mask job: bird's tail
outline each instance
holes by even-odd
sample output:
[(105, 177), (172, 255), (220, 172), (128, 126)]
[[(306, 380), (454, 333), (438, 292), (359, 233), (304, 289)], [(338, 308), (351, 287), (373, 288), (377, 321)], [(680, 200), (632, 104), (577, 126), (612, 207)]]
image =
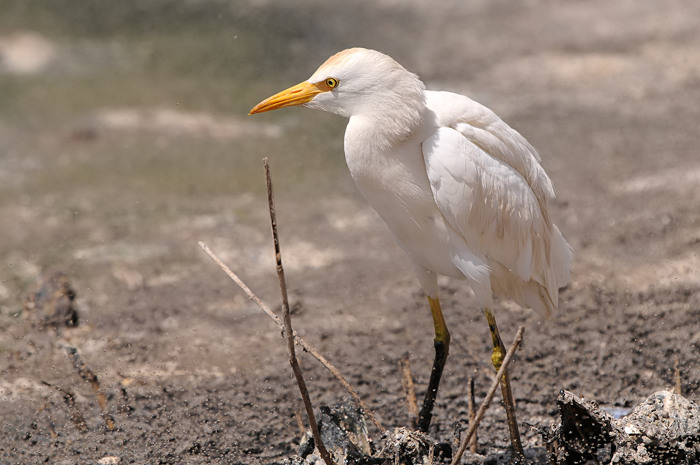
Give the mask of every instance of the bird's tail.
[(523, 283), (523, 288), (521, 292), (520, 300), (517, 301), (521, 305), (532, 309), (544, 316), (549, 317), (558, 308), (558, 292), (552, 296), (545, 286), (533, 280)]
[(558, 307), (558, 301), (559, 289), (566, 286), (570, 282), (573, 251), (555, 224), (551, 228), (549, 261), (544, 270), (543, 276), (533, 277), (527, 281), (523, 281), (519, 276), (497, 263), (491, 263), (492, 271), (499, 278), (491, 280), (493, 292), (498, 295), (509, 297), (523, 307), (528, 307), (545, 316), (550, 316)]
[(549, 263), (545, 270), (544, 283), (536, 283), (543, 289), (537, 294), (546, 293), (546, 299), (542, 296), (541, 300), (547, 300), (552, 304), (547, 306), (545, 313), (548, 317), (554, 309), (555, 311), (558, 307), (558, 300), (559, 290), (569, 284), (571, 277), (571, 269), (573, 258), (573, 249), (565, 239), (556, 225), (552, 224), (551, 227)]
[(557, 226), (552, 223), (551, 230), (551, 264), (550, 268), (552, 272), (555, 288), (557, 291), (570, 283), (571, 277), (571, 270), (573, 259), (573, 249), (565, 239)]

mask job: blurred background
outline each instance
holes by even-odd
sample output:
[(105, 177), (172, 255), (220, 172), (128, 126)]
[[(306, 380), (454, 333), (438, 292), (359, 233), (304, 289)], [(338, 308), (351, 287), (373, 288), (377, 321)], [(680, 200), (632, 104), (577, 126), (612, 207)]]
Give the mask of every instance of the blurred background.
[[(305, 79), (331, 54), (354, 45), (380, 50), (423, 78), (429, 88), (463, 93), (491, 108), (538, 147), (558, 194), (552, 216), (576, 250), (574, 281), (563, 298), (563, 319), (541, 327), (539, 317), (504, 306), (504, 332), (513, 334), (517, 318), (526, 319), (546, 337), (529, 347), (559, 367), (557, 382), (519, 393), (545, 403), (563, 386), (577, 386), (592, 398), (613, 403), (640, 398), (671, 379), (669, 358), (680, 340), (691, 340), (679, 354), (685, 366), (696, 366), (700, 336), (698, 301), (700, 173), (697, 133), (700, 120), (700, 2), (655, 0), (397, 1), (149, 0), (145, 1), (3, 0), (0, 6), (0, 343), (4, 356), (2, 391), (19, 419), (52, 394), (39, 381), (70, 379), (71, 369), (59, 355), (31, 347), (23, 306), (38, 276), (55, 270), (67, 273), (76, 292), (81, 326), (62, 335), (78, 347), (107, 383), (137, 377), (153, 397), (161, 384), (212, 389), (229, 412), (250, 416), (246, 402), (270, 403), (260, 415), (275, 440), (240, 425), (233, 454), (283, 456), (296, 434), (292, 419), (266, 424), (289, 408), (274, 402), (295, 402), (278, 333), (196, 247), (203, 239), (271, 305), (278, 301), (261, 159), (270, 157), (284, 258), (300, 326), (367, 390), (395, 396), (373, 402), (393, 404), (401, 389), (394, 375), (394, 356), (410, 348), (417, 355), (416, 372), (425, 376), (431, 361), (431, 330), (422, 295), (406, 260), (379, 219), (356, 192), (343, 161), (343, 118), (297, 108), (247, 117), (249, 109), (264, 98)], [(463, 347), (453, 361), (472, 349), (486, 363), (489, 335), (467, 287), (441, 281), (452, 301), (454, 324), (453, 336)], [(617, 375), (610, 386), (597, 377), (621, 371), (615, 353), (636, 353), (627, 384)], [(566, 359), (559, 350), (570, 343), (572, 325), (578, 325), (593, 353), (571, 351)], [(19, 438), (29, 424), (17, 419), (2, 424)], [(687, 389), (697, 397), (700, 374), (688, 368)], [(590, 379), (581, 380), (576, 365), (597, 360)], [(197, 430), (189, 416), (181, 414), (183, 428)], [(228, 399), (226, 386), (244, 397)]]
[(15, 298), (17, 287), (37, 271), (53, 265), (82, 268), (84, 261), (108, 259), (110, 254), (133, 254), (133, 258), (164, 254), (167, 241), (159, 228), (176, 230), (186, 216), (234, 214), (236, 199), (250, 192), (262, 193), (260, 158), (280, 154), (280, 168), (301, 191), (311, 180), (326, 179), (318, 173), (341, 167), (342, 157), (319, 152), (330, 148), (333, 125), (320, 126), (324, 138), (300, 130), (301, 138), (281, 138), (288, 128), (296, 128), (298, 115), (289, 114), (262, 122), (246, 118), (247, 110), (270, 90), (309, 71), (316, 59), (332, 49), (333, 34), (319, 30), (311, 8), (286, 7), (240, 2), (52, 2), (17, 2), (4, 3), (0, 23), (0, 63), (2, 127), (2, 212), (3, 296)]
[[(201, 1), (94, 2), (12, 0), (3, 2), (0, 23), (0, 198), (1, 309), (9, 310), (25, 286), (41, 270), (57, 265), (79, 273), (117, 257), (138, 261), (200, 253), (182, 242), (189, 229), (211, 220), (219, 231), (261, 207), (260, 158), (270, 156), (283, 203), (288, 199), (294, 210), (324, 212), (308, 202), (332, 197), (359, 201), (345, 169), (342, 151), (342, 118), (295, 109), (249, 118), (246, 112), (261, 99), (308, 77), (328, 56), (346, 47), (359, 46), (380, 49), (422, 77), (429, 87), (464, 93), (492, 108), (540, 149), (563, 202), (577, 202), (570, 235), (577, 249), (589, 243), (580, 227), (600, 220), (599, 202), (611, 202), (606, 183), (677, 167), (694, 147), (699, 60), (692, 2), (663, 7), (652, 1), (520, 2), (490, 1), (448, 2), (429, 6), (422, 1), (336, 2)], [(589, 197), (576, 193), (581, 186), (591, 187)]]

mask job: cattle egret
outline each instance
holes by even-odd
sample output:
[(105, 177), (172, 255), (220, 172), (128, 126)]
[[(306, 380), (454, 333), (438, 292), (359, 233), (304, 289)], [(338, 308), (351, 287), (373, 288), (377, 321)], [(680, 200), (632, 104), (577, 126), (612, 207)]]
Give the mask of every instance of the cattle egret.
[[(388, 226), (395, 239), (413, 263), (430, 306), (435, 330), (435, 359), (418, 424), (420, 430), (427, 432), (442, 372), (449, 348), (450, 337), (438, 297), (437, 275), (467, 280), (486, 316), (493, 342), (492, 364), (499, 369), (506, 351), (499, 334), (492, 308), (493, 294), (498, 295), (547, 315), (557, 308), (559, 289), (569, 282), (573, 251), (548, 215), (548, 202), (555, 198), (552, 183), (540, 164), (540, 157), (530, 143), (489, 109), (465, 96), (447, 92), (427, 91), (421, 80), (388, 56), (374, 50), (352, 48), (333, 55), (307, 80), (261, 102), (251, 110), (251, 114), (297, 105), (322, 110), (349, 118), (344, 140), (345, 157), (350, 172), (359, 190)], [(505, 400), (513, 408), (507, 409), (513, 445), (517, 452), (522, 452), (507, 374), (502, 385)]]

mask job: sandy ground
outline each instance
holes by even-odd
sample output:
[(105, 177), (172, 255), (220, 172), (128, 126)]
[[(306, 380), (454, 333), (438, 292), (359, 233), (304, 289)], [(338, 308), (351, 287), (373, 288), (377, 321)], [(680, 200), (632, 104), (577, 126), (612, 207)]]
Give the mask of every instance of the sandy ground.
[[(700, 159), (696, 141), (700, 111), (700, 5), (693, 1), (551, 2), (448, 2), (427, 8), (420, 1), (400, 3), (387, 0), (334, 9), (313, 1), (299, 3), (310, 27), (328, 41), (321, 46), (312, 35), (267, 46), (292, 54), (297, 78), (269, 77), (260, 95), (245, 95), (231, 112), (144, 105), (102, 107), (47, 124), (6, 115), (0, 122), (2, 195), (2, 280), (0, 284), (0, 463), (31, 463), (279, 463), (295, 451), (301, 434), (296, 416), (301, 406), (279, 331), (196, 246), (203, 239), (273, 308), (279, 305), (260, 163), (269, 154), (276, 186), (282, 246), (297, 330), (337, 366), (387, 427), (408, 425), (397, 360), (408, 350), (419, 394), (425, 389), (433, 354), (429, 310), (406, 260), (379, 219), (356, 193), (342, 165), (342, 121), (302, 110), (245, 120), (245, 110), (272, 92), (304, 79), (333, 51), (356, 44), (383, 50), (423, 77), (429, 88), (462, 91), (492, 108), (538, 147), (559, 196), (551, 215), (577, 251), (572, 283), (561, 295), (561, 311), (549, 320), (501, 301), (497, 313), (504, 338), (509, 342), (520, 325), (526, 325), (525, 339), (511, 371), (526, 452), (542, 461), (544, 443), (532, 426), (549, 426), (556, 419), (556, 395), (565, 388), (607, 407), (632, 407), (655, 391), (674, 385), (674, 360), (679, 362), (683, 395), (696, 402), (700, 399)], [(449, 443), (466, 415), (466, 380), (475, 376), (478, 403), (491, 383), (489, 330), (465, 284), (441, 280), (443, 305), (454, 341), (435, 411), (431, 435)], [(38, 329), (22, 306), (38, 274), (64, 270), (77, 294), (80, 326), (59, 331)], [(37, 33), (23, 38), (8, 33), (0, 43), (4, 75), (29, 79), (41, 72), (74, 73), (59, 66), (61, 46)], [(507, 433), (503, 408), (493, 404), (479, 431), (479, 454), (464, 456), (471, 463), (506, 463)], [(336, 381), (307, 354), (301, 358), (314, 405), (333, 405), (347, 397)], [(115, 428), (107, 428), (95, 390), (79, 374), (67, 352), (72, 346), (97, 377)], [(260, 2), (245, 4), (259, 13), (285, 15), (283, 8)], [(221, 164), (227, 149), (260, 147), (248, 155)], [(355, 15), (370, 34), (348, 27), (347, 15)], [(41, 51), (24, 63), (17, 44)], [(177, 150), (202, 154), (189, 162)], [(312, 153), (285, 159), (286, 150)], [(64, 399), (67, 391), (74, 395), (74, 409)]]

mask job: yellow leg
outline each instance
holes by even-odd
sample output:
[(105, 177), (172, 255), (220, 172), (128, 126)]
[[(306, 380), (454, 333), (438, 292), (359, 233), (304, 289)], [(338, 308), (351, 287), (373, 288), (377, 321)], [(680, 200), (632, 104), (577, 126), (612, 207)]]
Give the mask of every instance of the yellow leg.
[(485, 307), (484, 312), (488, 323), (493, 345), (492, 359), (492, 363), (497, 372), (499, 370), (505, 357), (506, 350), (499, 333), (495, 317), (491, 311)]
[[(510, 379), (507, 370), (501, 380), (501, 388), (508, 421), (511, 443), (519, 463), (524, 461), (524, 452), (522, 446), (517, 422), (515, 414), (515, 405), (510, 384)], [(492, 359), (492, 363), (497, 373), (501, 367), (506, 354), (506, 349), (500, 336), (494, 315), (488, 308), (484, 308), (484, 312), (488, 323), (493, 345)]]
[(421, 410), (419, 414), (418, 425), (418, 429), (423, 432), (428, 432), (432, 416), (432, 412), (445, 362), (449, 353), (450, 336), (442, 311), (439, 300), (440, 299), (428, 297), (435, 330), (435, 337), (434, 342), (435, 352), (435, 356), (428, 387)]
[(438, 298), (434, 298), (428, 297), (434, 324), (435, 332), (435, 337), (434, 341), (437, 342), (444, 343), (446, 347), (446, 354), (450, 341), (450, 336), (442, 311), (440, 303)]

